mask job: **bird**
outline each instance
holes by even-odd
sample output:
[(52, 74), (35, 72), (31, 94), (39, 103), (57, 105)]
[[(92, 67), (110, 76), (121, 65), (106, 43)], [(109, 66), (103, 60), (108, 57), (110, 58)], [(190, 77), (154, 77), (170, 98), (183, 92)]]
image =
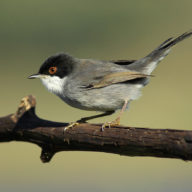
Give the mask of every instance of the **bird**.
[(103, 131), (105, 127), (112, 127), (120, 124), (120, 119), (124, 111), (129, 108), (130, 101), (138, 99), (141, 95), (142, 88), (148, 84), (151, 77), (152, 77), (151, 73), (156, 67), (159, 62), (167, 56), (172, 46), (192, 35), (192, 31), (188, 31), (174, 38), (172, 37), (166, 40), (150, 53), (146, 56), (138, 60), (114, 60), (108, 61), (92, 59), (79, 59), (65, 53), (58, 53), (46, 59), (40, 67), (39, 72), (28, 77), (30, 79), (40, 79), (45, 87), (51, 92), (61, 98), (64, 102), (73, 107), (89, 111), (97, 111), (102, 113), (92, 116), (82, 118), (75, 122), (70, 124), (68, 128), (72, 127), (79, 123), (85, 123), (89, 120), (113, 114), (118, 110), (121, 111), (115, 120), (103, 124), (101, 129)]

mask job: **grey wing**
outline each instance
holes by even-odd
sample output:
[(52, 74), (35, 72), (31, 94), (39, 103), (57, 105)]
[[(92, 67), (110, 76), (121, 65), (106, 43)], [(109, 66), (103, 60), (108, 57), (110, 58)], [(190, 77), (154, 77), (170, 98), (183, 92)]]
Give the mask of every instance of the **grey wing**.
[(100, 88), (119, 83), (128, 82), (135, 80), (145, 79), (150, 76), (136, 71), (129, 70), (123, 67), (110, 62), (91, 60), (84, 60), (84, 62), (81, 62), (78, 72), (78, 74), (74, 75), (74, 79), (76, 76), (77, 80), (75, 81), (79, 81), (77, 77), (81, 77), (79, 83), (82, 87), (90, 89)]
[(125, 72), (116, 72), (103, 76), (102, 79), (97, 82), (93, 82), (87, 86), (87, 88), (92, 89), (105, 87), (110, 85), (115, 84), (127, 82), (130, 82), (132, 80), (136, 80), (146, 78), (150, 76), (148, 75), (147, 75), (133, 71), (127, 71)]

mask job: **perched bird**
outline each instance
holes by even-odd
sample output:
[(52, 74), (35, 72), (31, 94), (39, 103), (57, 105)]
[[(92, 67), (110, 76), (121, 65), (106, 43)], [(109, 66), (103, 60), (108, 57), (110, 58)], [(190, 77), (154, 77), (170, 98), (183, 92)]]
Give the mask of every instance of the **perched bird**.
[[(85, 122), (88, 120), (104, 116), (110, 115), (120, 108), (121, 110), (119, 116), (114, 121), (105, 123), (103, 124), (102, 129), (119, 124), (121, 115), (128, 107), (129, 102), (136, 99), (141, 95), (141, 89), (146, 85), (147, 85), (152, 72), (160, 61), (169, 53), (171, 47), (177, 43), (192, 35), (192, 31), (189, 31), (175, 38), (169, 38), (144, 58), (137, 60), (130, 60), (105, 61), (90, 59), (78, 59), (64, 53), (57, 54), (50, 57), (44, 62), (40, 68), (38, 73), (27, 77), (31, 79), (40, 78), (44, 86), (51, 92), (55, 94), (68, 104), (73, 107), (85, 110), (104, 112), (101, 114), (83, 118), (76, 122)], [(75, 125), (74, 123), (68, 127)]]

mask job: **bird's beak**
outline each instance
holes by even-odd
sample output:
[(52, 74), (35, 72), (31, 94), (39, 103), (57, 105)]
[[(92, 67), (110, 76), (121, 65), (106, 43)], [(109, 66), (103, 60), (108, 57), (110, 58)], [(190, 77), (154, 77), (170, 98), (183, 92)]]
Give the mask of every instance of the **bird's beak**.
[(42, 75), (40, 74), (34, 74), (32, 75), (31, 75), (27, 78), (29, 79), (42, 78)]

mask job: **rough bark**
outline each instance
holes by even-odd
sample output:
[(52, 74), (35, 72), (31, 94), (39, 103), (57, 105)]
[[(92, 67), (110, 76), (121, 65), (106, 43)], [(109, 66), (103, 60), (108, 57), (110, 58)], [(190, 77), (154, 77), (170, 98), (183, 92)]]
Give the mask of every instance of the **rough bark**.
[(44, 120), (36, 116), (35, 109), (36, 102), (34, 96), (27, 96), (22, 99), (17, 112), (0, 118), (0, 142), (19, 141), (24, 141), (36, 144), (42, 148), (41, 159), (44, 162), (49, 162), (54, 155), (56, 153), (60, 151), (96, 151), (112, 153), (129, 156), (148, 156), (170, 158), (174, 158), (186, 160), (192, 160), (192, 131), (165, 129), (150, 129), (146, 128), (124, 127), (120, 126), (111, 128), (107, 128), (103, 131), (101, 131), (101, 124), (87, 124), (89, 123), (80, 124), (72, 128), (65, 130), (68, 123), (61, 123)]

